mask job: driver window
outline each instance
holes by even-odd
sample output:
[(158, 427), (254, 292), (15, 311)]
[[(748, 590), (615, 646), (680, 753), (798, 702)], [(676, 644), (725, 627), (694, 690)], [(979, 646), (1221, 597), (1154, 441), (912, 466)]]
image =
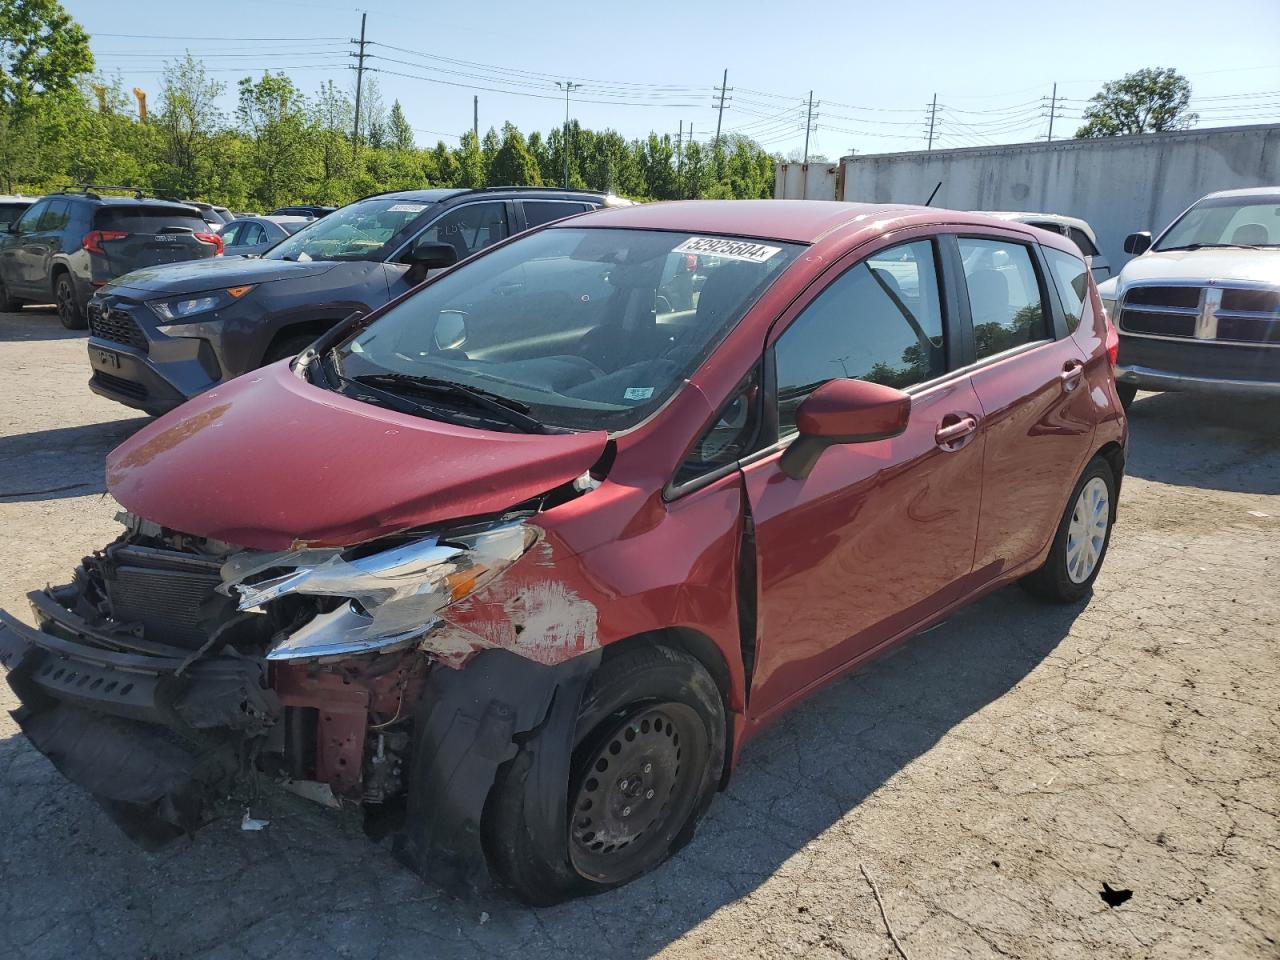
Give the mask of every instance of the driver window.
[(466, 204), (446, 214), (428, 229), (428, 235), (434, 235), (435, 240), (453, 245), (460, 260), (508, 236), (508, 230), (505, 203), (499, 202)]
[(801, 402), (822, 383), (839, 378), (861, 379), (902, 389), (937, 377), (946, 372), (945, 347), (933, 241), (920, 240), (876, 252), (835, 279), (793, 321), (775, 345), (779, 433), (782, 437), (795, 431), (795, 413)]
[(38, 221), (51, 204), (48, 202), (41, 202), (31, 206), (13, 226), (13, 232), (24, 234), (34, 232)]

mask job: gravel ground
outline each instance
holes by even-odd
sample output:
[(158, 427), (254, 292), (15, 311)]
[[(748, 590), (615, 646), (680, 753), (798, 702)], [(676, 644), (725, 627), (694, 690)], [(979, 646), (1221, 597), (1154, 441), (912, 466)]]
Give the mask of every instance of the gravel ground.
[[(909, 958), (1275, 958), (1280, 956), (1280, 588), (1280, 405), (1144, 395), (1133, 407), (1131, 460), (1110, 555), (1091, 602), (1078, 610), (1040, 607), (1015, 587), (999, 592), (802, 705), (751, 746), (730, 790), (719, 797), (695, 841), (668, 866), (618, 892), (539, 912), (502, 900), (458, 901), (422, 883), (362, 837), (354, 821), (275, 794), (254, 814), (273, 821), (263, 833), (247, 833), (228, 820), (157, 856), (137, 851), (0, 716), (0, 924), (9, 957), (176, 958), (588, 956), (898, 958), (863, 867), (879, 888), (885, 914)], [(29, 308), (0, 318), (0, 604), (23, 617), (26, 590), (65, 579), (80, 556), (115, 536), (114, 505), (103, 493), (102, 457), (146, 420), (87, 392), (83, 337), (63, 331), (51, 311)], [(1102, 882), (1134, 893), (1114, 910), (1099, 898)]]

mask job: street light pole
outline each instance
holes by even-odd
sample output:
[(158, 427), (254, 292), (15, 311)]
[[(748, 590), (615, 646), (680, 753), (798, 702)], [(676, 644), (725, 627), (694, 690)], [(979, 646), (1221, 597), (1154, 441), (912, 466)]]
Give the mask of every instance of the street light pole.
[(565, 101), (566, 105), (563, 142), (562, 146), (564, 157), (564, 188), (569, 188), (569, 121), (570, 117), (569, 106), (569, 96), (571, 92), (581, 87), (581, 83), (575, 83), (567, 81), (556, 81), (556, 86), (565, 91)]

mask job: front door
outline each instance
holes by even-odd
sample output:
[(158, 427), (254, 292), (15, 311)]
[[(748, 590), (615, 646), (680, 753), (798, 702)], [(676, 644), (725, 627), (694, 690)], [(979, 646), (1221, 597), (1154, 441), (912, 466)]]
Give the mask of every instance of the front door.
[(13, 227), (13, 235), (8, 238), (0, 257), (5, 282), (12, 293), (37, 296), (47, 294), (48, 290), (36, 290), (40, 259), (40, 246), (39, 222), (51, 205), (53, 200), (41, 200), (30, 207)]
[(758, 590), (758, 652), (752, 687), (752, 713), (761, 718), (936, 612), (966, 592), (977, 530), (982, 474), (982, 428), (979, 401), (967, 376), (947, 374), (955, 355), (940, 294), (938, 241), (928, 236), (866, 254), (810, 299), (793, 310), (773, 348), (780, 444), (794, 434), (796, 408), (816, 387), (833, 378), (852, 376), (912, 391), (911, 421), (905, 433), (895, 438), (828, 448), (803, 481), (783, 474), (777, 448), (743, 467), (757, 545)]

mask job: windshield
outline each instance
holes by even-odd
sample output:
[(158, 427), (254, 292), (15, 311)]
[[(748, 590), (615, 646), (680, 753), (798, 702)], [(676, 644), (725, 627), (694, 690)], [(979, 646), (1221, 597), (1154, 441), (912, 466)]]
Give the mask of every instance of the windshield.
[(381, 197), (355, 202), (308, 225), (264, 255), (264, 259), (303, 260), (360, 260), (379, 259), (407, 238), (413, 224), (421, 218), (432, 205), (428, 202)]
[(1157, 250), (1169, 250), (1197, 246), (1280, 247), (1280, 207), (1275, 198), (1222, 198), (1198, 202), (1169, 227), (1153, 247)]
[(350, 379), (397, 373), (403, 378), (446, 380), (514, 402), (550, 427), (621, 430), (639, 422), (672, 395), (802, 247), (796, 244), (640, 230), (557, 228), (528, 235), (441, 276), (336, 349), (342, 373)]

